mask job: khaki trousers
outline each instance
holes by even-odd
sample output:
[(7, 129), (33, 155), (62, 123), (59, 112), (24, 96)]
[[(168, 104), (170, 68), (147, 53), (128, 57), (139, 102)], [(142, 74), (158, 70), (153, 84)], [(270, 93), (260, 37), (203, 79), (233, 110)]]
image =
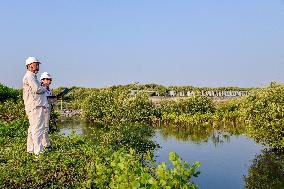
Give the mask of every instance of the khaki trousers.
[(36, 156), (37, 155), (43, 151), (43, 147), (42, 142), (43, 133), (45, 125), (45, 116), (47, 113), (47, 108), (43, 107), (36, 107), (36, 108), (32, 110), (29, 114), (29, 121), (30, 125), (28, 129), (27, 147), (27, 151), (31, 153), (33, 152)]
[(47, 147), (52, 146), (50, 144), (48, 132), (49, 132), (49, 124), (50, 118), (51, 108), (49, 108), (51, 107), (47, 108), (47, 113), (45, 115), (45, 125), (43, 133), (42, 143), (44, 147)]

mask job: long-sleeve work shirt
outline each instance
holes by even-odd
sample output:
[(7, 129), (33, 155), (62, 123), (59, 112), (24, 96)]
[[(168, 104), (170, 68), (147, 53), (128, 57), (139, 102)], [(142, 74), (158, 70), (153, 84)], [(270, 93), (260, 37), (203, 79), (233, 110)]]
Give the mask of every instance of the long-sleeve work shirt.
[(27, 71), (23, 79), (23, 96), (25, 107), (26, 112), (28, 113), (34, 109), (38, 106), (48, 107), (49, 106), (46, 95), (46, 89), (40, 85), (40, 83), (37, 78), (36, 74), (30, 71)]

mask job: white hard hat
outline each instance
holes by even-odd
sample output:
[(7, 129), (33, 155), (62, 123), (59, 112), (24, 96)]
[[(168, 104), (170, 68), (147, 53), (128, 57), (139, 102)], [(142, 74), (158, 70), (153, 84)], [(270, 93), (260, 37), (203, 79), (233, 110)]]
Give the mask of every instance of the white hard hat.
[(43, 72), (41, 75), (40, 80), (45, 79), (52, 79), (51, 75), (47, 72)]
[(33, 57), (28, 57), (26, 60), (26, 66), (33, 63), (40, 63), (40, 62), (37, 58)]

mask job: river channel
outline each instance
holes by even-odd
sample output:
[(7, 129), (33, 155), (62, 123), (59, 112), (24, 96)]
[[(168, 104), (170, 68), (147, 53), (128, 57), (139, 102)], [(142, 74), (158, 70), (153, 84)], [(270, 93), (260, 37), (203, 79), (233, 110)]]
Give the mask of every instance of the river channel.
[[(169, 152), (173, 151), (179, 154), (181, 158), (191, 164), (198, 160), (201, 164), (198, 170), (202, 172), (198, 177), (192, 180), (202, 189), (222, 189), (257, 188), (262, 183), (265, 189), (265, 180), (261, 183), (264, 177), (271, 180), (267, 182), (272, 182), (272, 180), (284, 184), (282, 176), (284, 176), (284, 170), (283, 165), (284, 159), (283, 155), (277, 155), (273, 152), (268, 150), (263, 146), (254, 142), (254, 141), (243, 134), (236, 132), (234, 134), (221, 130), (206, 131), (196, 132), (197, 131), (172, 130), (163, 128), (155, 129), (155, 134), (153, 138), (161, 147), (154, 151), (157, 162), (166, 162), (170, 165), (168, 158)], [(90, 129), (90, 125), (78, 119), (65, 119), (60, 125), (60, 132), (67, 135), (73, 132), (83, 136), (92, 137), (92, 130)], [(270, 165), (272, 172), (266, 173), (264, 169), (270, 169)], [(255, 174), (248, 175), (249, 171)], [(260, 178), (255, 178), (256, 174)], [(279, 165), (279, 159), (281, 160)]]

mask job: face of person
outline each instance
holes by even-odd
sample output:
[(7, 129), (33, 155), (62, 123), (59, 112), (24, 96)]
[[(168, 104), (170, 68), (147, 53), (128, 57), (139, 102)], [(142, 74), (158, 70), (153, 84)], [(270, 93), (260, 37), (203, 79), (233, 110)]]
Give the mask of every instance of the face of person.
[(45, 78), (41, 80), (43, 85), (45, 86), (49, 86), (51, 84), (52, 80), (53, 79), (49, 79)]
[(29, 70), (36, 74), (38, 73), (39, 69), (39, 62), (36, 62), (32, 63), (28, 66)]

